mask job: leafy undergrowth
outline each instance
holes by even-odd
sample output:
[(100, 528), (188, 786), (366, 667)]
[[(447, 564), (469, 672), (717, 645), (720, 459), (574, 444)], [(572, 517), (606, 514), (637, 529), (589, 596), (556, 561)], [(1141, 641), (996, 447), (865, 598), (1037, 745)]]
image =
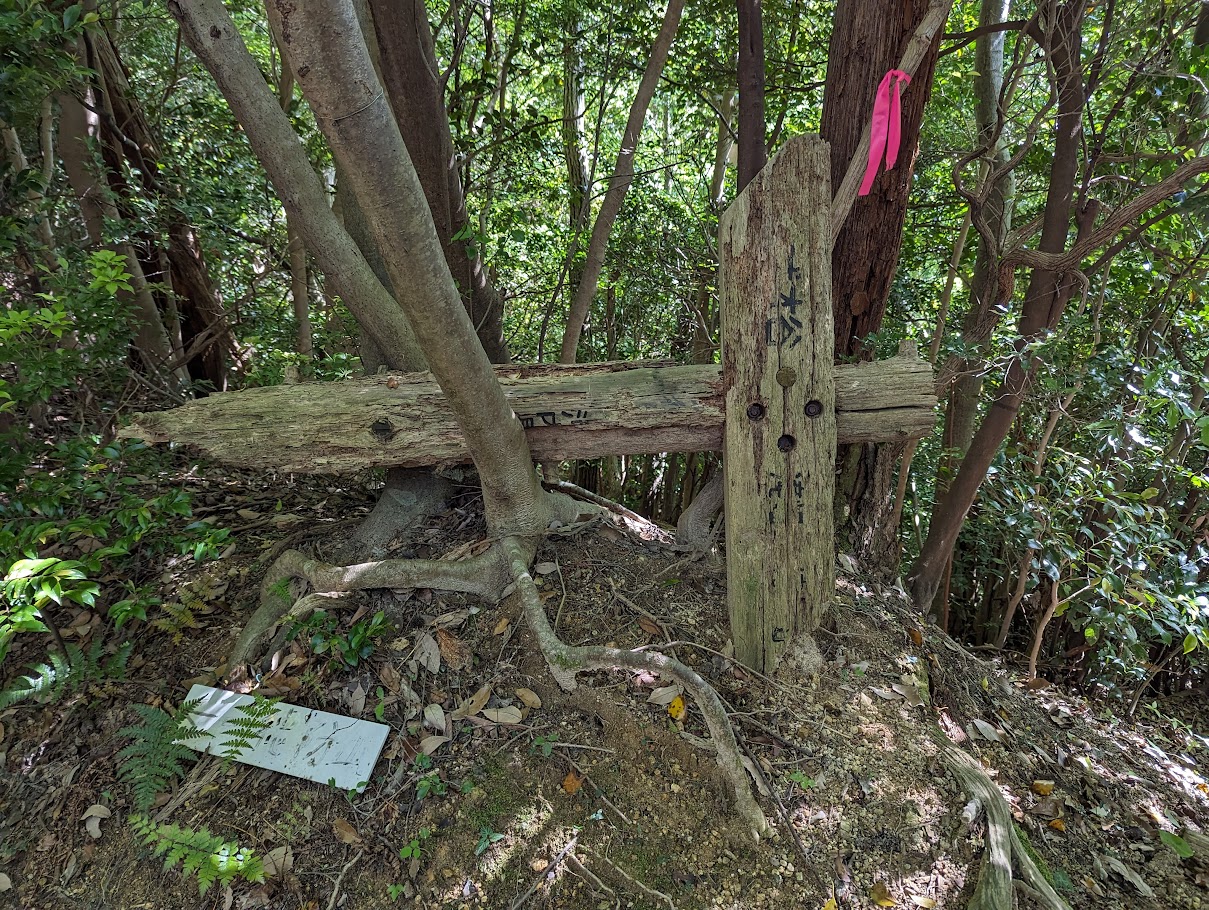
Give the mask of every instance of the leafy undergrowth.
[[(778, 907), (964, 907), (983, 855), (984, 816), (937, 759), (937, 730), (979, 759), (1008, 797), (1020, 830), (1071, 907), (1209, 907), (1209, 856), (1195, 854), (1196, 832), (1209, 827), (1204, 704), (1186, 698), (1182, 718), (1124, 724), (1104, 705), (1020, 684), (1018, 667), (981, 660), (915, 620), (898, 591), (841, 578), (832, 628), (794, 650), (773, 682), (746, 672), (726, 659), (725, 571), (597, 523), (547, 542), (536, 566), (548, 610), (565, 640), (633, 647), (675, 641), (675, 652), (720, 689), (742, 742), (769, 782), (761, 801), (778, 833), (755, 845), (732, 814), (696, 708), (660, 680), (623, 672), (586, 674), (573, 694), (558, 691), (536, 655), (512, 599), (494, 607), (433, 592), (377, 592), (346, 601), (296, 635), (258, 691), (294, 703), (381, 721), (394, 731), (364, 793), (352, 794), (214, 758), (198, 762), (147, 814), (183, 847), (169, 872), (146, 844), (150, 821), (131, 827), (138, 808), (120, 775), (121, 730), (138, 721), (135, 704), (172, 708), (219, 662), (253, 604), (263, 556), (287, 531), (300, 531), (325, 556), (339, 535), (322, 522), (355, 517), (360, 497), (318, 484), (200, 491), (201, 500), (235, 533), (238, 546), (215, 562), (187, 567), (165, 580), (164, 600), (190, 606), (188, 617), (133, 624), (125, 678), (90, 678), (46, 705), (31, 697), (0, 712), (0, 888), (0, 902), (23, 908), (364, 907), (767, 908)], [(436, 556), (482, 534), (474, 509), (453, 509), (422, 534), (395, 543), (395, 556)], [(87, 650), (100, 627), (82, 612), (63, 627), (68, 640)], [(24, 636), (5, 666), (11, 684), (23, 663), (42, 662), (32, 636)], [(214, 884), (200, 896), (197, 877), (181, 876), (190, 863)], [(233, 856), (255, 875), (224, 874)]]

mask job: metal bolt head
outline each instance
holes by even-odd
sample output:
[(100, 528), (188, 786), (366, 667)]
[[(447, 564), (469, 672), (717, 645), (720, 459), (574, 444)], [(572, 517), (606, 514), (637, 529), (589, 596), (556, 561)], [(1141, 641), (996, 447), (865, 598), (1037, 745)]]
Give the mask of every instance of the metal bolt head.
[(813, 419), (819, 417), (823, 412), (823, 406), (821, 402), (817, 400), (810, 400), (805, 406), (804, 410), (806, 416)]
[(758, 402), (756, 402), (749, 405), (746, 411), (747, 416), (751, 419), (756, 420), (761, 419), (765, 413), (765, 409), (763, 405)]

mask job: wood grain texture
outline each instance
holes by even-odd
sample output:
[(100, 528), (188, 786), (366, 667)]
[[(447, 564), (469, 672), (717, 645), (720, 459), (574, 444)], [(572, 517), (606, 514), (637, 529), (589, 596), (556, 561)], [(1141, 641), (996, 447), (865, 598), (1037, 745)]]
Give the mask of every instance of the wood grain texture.
[(796, 632), (816, 629), (834, 594), (833, 492), (836, 443), (836, 376), (832, 365), (833, 323), (831, 296), (830, 170), (828, 145), (816, 136), (793, 138), (736, 199), (720, 223), (720, 295), (723, 318), (722, 359), (727, 419), (724, 429), (725, 504), (727, 539), (728, 606), (737, 659), (762, 672), (770, 672)]
[[(169, 411), (138, 414), (120, 435), (154, 443), (181, 442), (222, 463), (243, 467), (336, 475), (376, 467), (414, 467), (468, 463), (470, 458), (454, 418), (430, 373), (382, 375), (333, 383), (304, 383), (213, 395)], [(515, 412), (532, 425), (526, 432), (534, 457), (545, 461), (618, 455), (721, 450), (724, 414), (721, 366), (647, 362), (499, 367), (496, 371)], [(931, 367), (913, 355), (876, 362), (834, 366), (839, 437), (844, 443), (920, 438), (933, 430), (935, 398)]]

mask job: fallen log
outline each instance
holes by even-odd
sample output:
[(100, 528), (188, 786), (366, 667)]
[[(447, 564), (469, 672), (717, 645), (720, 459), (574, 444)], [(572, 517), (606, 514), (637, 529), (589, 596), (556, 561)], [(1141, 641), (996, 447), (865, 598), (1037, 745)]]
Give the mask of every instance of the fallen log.
[[(456, 423), (437, 384), (428, 373), (386, 374), (342, 382), (293, 384), (216, 394), (168, 411), (138, 414), (118, 435), (154, 443), (183, 443), (222, 463), (249, 468), (337, 474), (375, 467), (418, 467), (467, 463), (471, 460)], [(668, 452), (720, 451), (725, 413), (722, 368), (717, 365), (680, 365), (649, 361), (571, 365), (500, 366), (496, 373), (526, 430), (534, 458), (545, 461)], [(934, 382), (930, 365), (908, 352), (880, 362), (835, 365), (838, 442), (845, 443), (880, 442), (921, 438), (934, 426)]]

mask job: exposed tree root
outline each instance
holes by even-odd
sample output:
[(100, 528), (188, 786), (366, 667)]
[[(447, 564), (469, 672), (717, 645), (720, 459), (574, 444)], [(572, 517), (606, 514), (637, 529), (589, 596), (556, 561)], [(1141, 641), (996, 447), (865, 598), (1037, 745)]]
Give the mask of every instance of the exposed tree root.
[[(428, 588), (469, 593), (495, 603), (506, 589), (513, 586), (520, 596), (527, 621), (556, 681), (565, 689), (574, 689), (576, 672), (619, 667), (655, 673), (681, 684), (700, 708), (717, 752), (717, 762), (732, 784), (737, 810), (758, 838), (769, 831), (769, 823), (753, 797), (740, 750), (722, 702), (715, 690), (692, 668), (664, 654), (594, 646), (573, 647), (560, 640), (550, 624), (528, 569), (536, 548), (533, 541), (511, 535), (497, 541), (483, 553), (460, 560), (384, 560), (343, 567), (316, 560), (294, 549), (283, 552), (267, 571), (261, 590), (261, 603), (241, 633), (227, 661), (232, 681), (244, 678), (250, 661), (262, 653), (272, 628), (286, 618), (299, 618), (332, 594), (370, 589)], [(560, 495), (551, 504), (558, 521), (582, 519), (583, 508)], [(290, 596), (290, 582), (296, 579), (307, 581), (313, 592), (296, 600)]]
[(677, 524), (676, 538), (679, 545), (695, 550), (707, 551), (712, 547), (717, 536), (717, 524), (715, 518), (722, 512), (725, 487), (723, 475), (719, 470), (706, 484), (682, 513)]
[(691, 668), (660, 653), (628, 651), (600, 646), (571, 646), (559, 639), (549, 622), (529, 570), (530, 552), (518, 538), (505, 538), (501, 543), (520, 596), (527, 621), (554, 676), (565, 687), (570, 685), (576, 671), (621, 667), (651, 672), (676, 681), (692, 696), (702, 713), (716, 748), (718, 764), (730, 780), (735, 795), (736, 809), (757, 836), (768, 833), (769, 823), (752, 795), (736, 739), (723, 705), (715, 690)]
[(941, 758), (969, 794), (981, 800), (987, 814), (987, 834), (982, 866), (974, 894), (967, 906), (968, 910), (1011, 910), (1015, 905), (1013, 889), (1013, 867), (1019, 870), (1021, 882), (1026, 886), (1031, 899), (1047, 910), (1070, 910), (1069, 905), (1056, 893), (1024, 846), (1013, 824), (1010, 808), (1001, 791), (971, 757), (937, 735)]

